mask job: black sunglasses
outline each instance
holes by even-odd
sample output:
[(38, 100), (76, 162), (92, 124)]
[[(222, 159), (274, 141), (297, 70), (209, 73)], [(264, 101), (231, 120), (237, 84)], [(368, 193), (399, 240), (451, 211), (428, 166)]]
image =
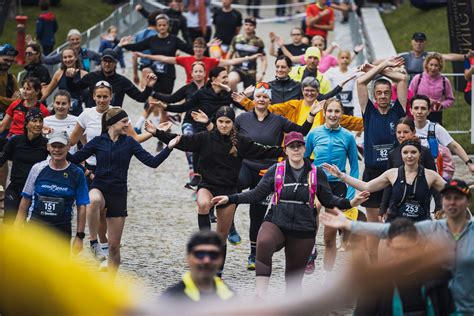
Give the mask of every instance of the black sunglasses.
[(221, 253), (217, 251), (207, 251), (201, 250), (199, 251), (193, 251), (192, 253), (194, 257), (200, 260), (202, 260), (206, 257), (210, 257), (208, 258), (213, 261), (218, 259), (221, 255)]

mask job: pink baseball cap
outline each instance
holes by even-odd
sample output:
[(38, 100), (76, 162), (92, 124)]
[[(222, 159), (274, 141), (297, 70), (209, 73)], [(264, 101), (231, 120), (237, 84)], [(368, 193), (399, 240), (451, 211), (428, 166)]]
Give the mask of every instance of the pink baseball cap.
[(305, 144), (304, 136), (300, 133), (294, 131), (287, 134), (286, 135), (284, 139), (284, 146), (286, 147), (290, 144), (294, 142), (300, 142), (304, 144)]

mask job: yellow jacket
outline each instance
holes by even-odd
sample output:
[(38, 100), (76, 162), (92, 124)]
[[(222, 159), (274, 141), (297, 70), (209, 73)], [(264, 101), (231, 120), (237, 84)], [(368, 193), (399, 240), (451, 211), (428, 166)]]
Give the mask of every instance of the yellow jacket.
[[(300, 110), (303, 105), (304, 100), (290, 100), (283, 103), (275, 104), (269, 106), (268, 109), (272, 113), (283, 116), (293, 122), (297, 124)], [(349, 130), (356, 131), (363, 131), (363, 119), (361, 118), (343, 114), (340, 122), (341, 126)], [(255, 102), (249, 99), (250, 98), (245, 98), (240, 104), (248, 111), (252, 110), (255, 106)], [(322, 125), (325, 122), (324, 117), (320, 111), (316, 116), (314, 120), (312, 128)]]
[[(322, 73), (318, 71), (316, 77), (320, 84), (320, 93), (325, 94), (331, 91), (332, 87), (330, 82)], [(292, 67), (291, 72), (290, 70), (289, 77), (297, 82), (301, 82), (302, 80), (303, 75), (306, 68), (306, 65), (302, 66), (296, 66)]]

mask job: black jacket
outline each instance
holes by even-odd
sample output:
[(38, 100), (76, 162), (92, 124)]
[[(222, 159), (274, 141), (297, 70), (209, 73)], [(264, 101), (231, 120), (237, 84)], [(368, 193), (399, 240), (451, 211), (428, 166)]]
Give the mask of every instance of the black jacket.
[[(238, 186), (238, 180), (243, 158), (270, 158), (284, 156), (282, 148), (274, 146), (266, 146), (256, 143), (244, 136), (238, 135), (237, 152), (237, 158), (230, 154), (231, 146), (230, 136), (225, 136), (215, 130), (211, 132), (202, 132), (192, 135), (182, 135), (180, 142), (174, 147), (183, 151), (199, 153), (198, 172), (202, 175), (203, 183), (213, 186), (232, 187)], [(165, 143), (167, 143), (178, 135), (158, 130), (155, 136)]]
[(34, 63), (36, 64), (29, 64), (24, 67), (24, 68), (26, 72), (25, 78), (34, 77), (40, 80), (41, 83), (49, 84), (51, 80), (51, 77), (48, 70), (43, 64), (39, 63)]
[(119, 74), (115, 73), (111, 76), (107, 76), (100, 70), (94, 71), (87, 74), (83, 77), (77, 80), (67, 76), (67, 85), (69, 90), (76, 91), (80, 91), (89, 88), (89, 95), (86, 103), (86, 107), (95, 107), (95, 102), (93, 99), (93, 93), (96, 83), (100, 81), (108, 81), (112, 86), (113, 95), (111, 105), (121, 107), (123, 103), (125, 94), (126, 94), (131, 98), (138, 102), (146, 102), (153, 89), (147, 86), (144, 91), (140, 91), (129, 79)]
[(4, 147), (4, 151), (0, 153), (0, 166), (1, 166), (10, 159), (12, 161), (12, 165), (9, 188), (16, 190), (20, 193), (22, 191), (30, 171), (33, 165), (44, 160), (48, 157), (47, 145), (48, 139), (42, 136), (36, 137), (30, 141), (26, 135), (19, 135), (11, 138)]
[[(271, 207), (265, 219), (273, 223), (285, 231), (290, 231), (296, 233), (309, 233), (306, 238), (314, 236), (316, 231), (317, 212), (315, 208), (309, 205), (308, 175), (312, 168), (310, 159), (305, 159), (304, 170), (296, 180), (290, 164), (287, 161), (284, 180), (285, 186), (281, 189), (279, 202)], [(249, 191), (232, 195), (228, 198), (230, 203), (244, 204), (257, 202), (264, 199), (275, 191), (275, 181), (276, 163), (268, 170), (255, 188)], [(327, 178), (323, 170), (317, 167), (317, 178), (316, 195), (321, 204), (326, 207), (331, 208), (336, 206), (342, 209), (351, 209), (350, 200), (338, 197), (332, 194)], [(298, 203), (284, 202), (286, 201), (293, 201)]]
[(269, 82), (271, 88), (272, 94), (271, 103), (274, 104), (282, 103), (290, 100), (297, 99), (302, 99), (303, 97), (301, 87), (301, 83), (293, 80), (289, 77), (285, 79), (278, 79), (278, 78), (274, 80)]

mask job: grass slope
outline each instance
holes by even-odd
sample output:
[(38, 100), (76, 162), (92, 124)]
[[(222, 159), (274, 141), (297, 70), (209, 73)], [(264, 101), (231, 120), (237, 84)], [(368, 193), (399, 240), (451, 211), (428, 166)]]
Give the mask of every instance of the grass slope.
[[(420, 10), (407, 3), (392, 13), (382, 14), (382, 18), (398, 53), (411, 50), (410, 40), (413, 32), (424, 32), (427, 37), (427, 50), (445, 53), (450, 52), (447, 15), (447, 8), (443, 7), (426, 11)], [(470, 130), (470, 108), (464, 101), (462, 92), (455, 92), (456, 102), (450, 109), (446, 110), (443, 116), (443, 125), (449, 130)], [(470, 145), (470, 134), (454, 134), (453, 136), (470, 154), (474, 153), (474, 145)], [(449, 62), (445, 64), (444, 73), (452, 73), (452, 64)]]
[[(59, 6), (55, 7), (51, 7), (51, 11), (55, 14), (58, 22), (58, 31), (56, 34), (56, 45), (58, 46), (65, 42), (67, 33), (70, 29), (75, 28), (82, 32), (106, 18), (115, 10), (115, 6), (107, 4), (100, 0), (62, 0)], [(35, 26), (36, 20), (41, 12), (37, 6), (22, 6), (22, 15), (28, 16), (27, 29), (27, 34), (35, 35)], [(5, 25), (4, 31), (0, 39), (0, 43), (9, 43), (16, 46), (16, 21), (10, 18)], [(22, 68), (17, 66), (12, 69), (15, 73)]]

